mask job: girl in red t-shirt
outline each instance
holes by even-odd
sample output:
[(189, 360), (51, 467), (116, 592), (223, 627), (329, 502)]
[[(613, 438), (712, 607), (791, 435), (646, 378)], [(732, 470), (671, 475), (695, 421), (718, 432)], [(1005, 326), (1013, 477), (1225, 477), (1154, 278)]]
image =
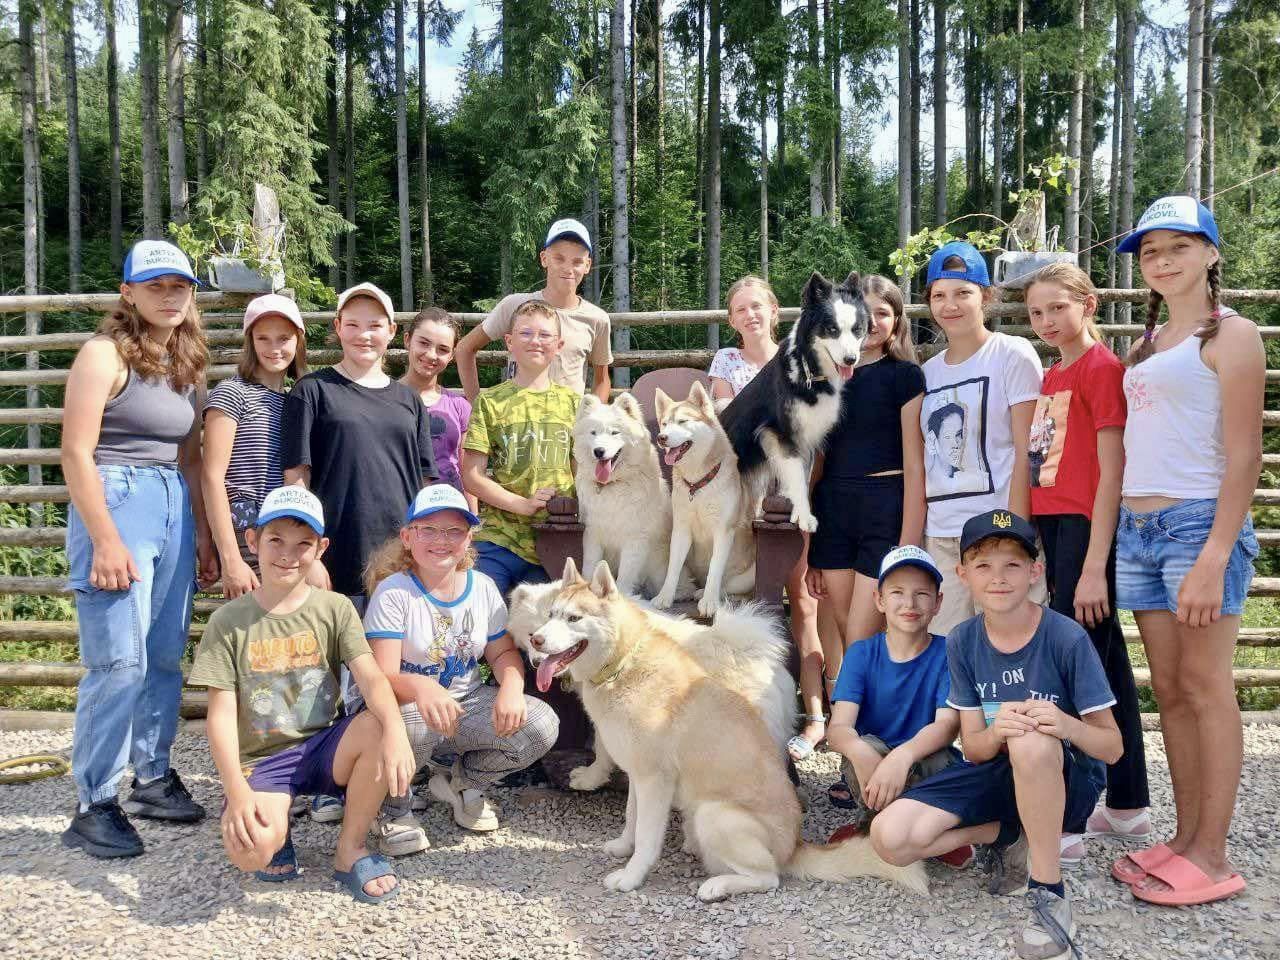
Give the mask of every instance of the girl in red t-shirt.
[(1044, 547), (1051, 608), (1083, 625), (1094, 642), (1116, 700), (1113, 710), (1123, 738), (1124, 754), (1118, 762), (1108, 767), (1106, 800), (1084, 824), (1066, 824), (1061, 853), (1063, 865), (1077, 864), (1084, 854), (1083, 832), (1089, 836), (1143, 838), (1151, 833), (1147, 776), (1136, 686), (1115, 607), (1115, 542), (1124, 460), (1123, 434), (1126, 414), (1122, 363), (1101, 340), (1093, 318), (1099, 301), (1089, 276), (1073, 264), (1055, 263), (1038, 272), (1024, 295), (1034, 333), (1058, 351), (1061, 359), (1045, 372), (1030, 434), (1031, 510)]

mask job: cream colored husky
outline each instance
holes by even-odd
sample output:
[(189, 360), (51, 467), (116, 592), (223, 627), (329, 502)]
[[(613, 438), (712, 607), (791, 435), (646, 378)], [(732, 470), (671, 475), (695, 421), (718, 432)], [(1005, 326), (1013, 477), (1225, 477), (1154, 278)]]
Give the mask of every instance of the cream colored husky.
[(552, 602), (549, 620), (530, 635), (539, 689), (548, 690), (555, 677), (566, 672), (578, 683), (585, 707), (610, 755), (630, 780), (623, 834), (603, 845), (606, 852), (628, 862), (604, 878), (608, 889), (627, 892), (641, 886), (660, 855), (672, 806), (681, 812), (693, 846), (711, 875), (699, 888), (698, 897), (707, 902), (735, 894), (775, 889), (781, 874), (837, 881), (865, 875), (883, 877), (923, 894), (928, 886), (922, 863), (898, 868), (879, 859), (866, 836), (822, 846), (800, 842), (801, 809), (781, 756), (760, 715), (741, 694), (712, 678), (697, 659), (634, 602), (619, 592), (606, 563), (599, 564), (589, 584), (570, 559), (566, 564), (561, 587)]
[[(784, 635), (780, 622), (755, 604), (720, 607), (710, 627), (686, 618), (663, 614), (641, 603), (637, 606), (651, 622), (652, 628), (667, 633), (693, 655), (710, 676), (738, 691), (757, 709), (780, 754), (796, 728), (797, 711), (794, 682), (787, 668), (790, 640)], [(529, 642), (531, 635), (549, 619), (552, 603), (561, 590), (561, 582), (546, 584), (523, 584), (514, 588), (509, 598), (508, 631), (521, 649), (533, 656), (536, 652)], [(590, 791), (601, 788), (616, 768), (600, 738), (596, 737), (594, 763), (570, 771), (569, 786), (576, 790)]]

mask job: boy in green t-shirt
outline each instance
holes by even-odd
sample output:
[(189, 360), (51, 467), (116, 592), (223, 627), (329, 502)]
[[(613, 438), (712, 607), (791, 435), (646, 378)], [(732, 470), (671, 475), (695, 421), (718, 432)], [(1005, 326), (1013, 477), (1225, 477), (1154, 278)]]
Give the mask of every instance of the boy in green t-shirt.
[[(286, 486), (272, 491), (264, 500), (254, 528), (245, 531), (248, 548), (260, 559), (261, 587), (221, 607), (211, 617), (198, 648), (189, 683), (210, 688), (206, 735), (226, 794), (220, 829), (231, 863), (267, 882), (291, 881), (301, 874), (289, 831), (289, 809), (298, 794), (346, 794), (346, 807), (334, 857), (335, 877), (359, 902), (378, 903), (399, 895), (398, 881), (388, 860), (366, 850), (366, 836), (386, 794), (405, 795), (416, 767), (396, 698), (368, 646), (358, 614), (347, 597), (308, 585), (305, 575), (327, 548), (321, 502), (301, 486)], [(362, 691), (367, 709), (341, 719), (338, 671), (344, 662)]]
[(581, 395), (550, 380), (549, 370), (563, 343), (557, 310), (542, 301), (530, 301), (518, 307), (505, 341), (517, 368), (511, 380), (481, 391), (476, 397), (463, 447), (462, 474), (464, 488), (481, 502), (482, 525), (473, 537), (478, 555), (476, 567), (494, 580), (504, 598), (515, 584), (548, 580), (535, 553), (533, 521), (555, 494), (573, 495), (572, 432)]

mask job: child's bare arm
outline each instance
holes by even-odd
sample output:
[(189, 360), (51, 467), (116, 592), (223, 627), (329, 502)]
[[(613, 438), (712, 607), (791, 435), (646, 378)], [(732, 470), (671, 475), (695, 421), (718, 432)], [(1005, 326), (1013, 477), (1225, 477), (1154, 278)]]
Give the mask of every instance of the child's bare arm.
[(474, 450), (463, 450), (461, 473), (465, 490), (483, 502), (506, 512), (524, 516), (532, 516), (545, 507), (555, 490), (538, 490), (533, 497), (524, 497), (507, 490), (486, 474), (488, 455)]
[(1030, 431), (1036, 404), (1036, 400), (1028, 400), (1010, 406), (1011, 425), (1015, 455), (1009, 497), (1009, 510), (1027, 519), (1031, 518), (1030, 489), (1030, 469), (1028, 455)]
[(407, 793), (416, 769), (416, 764), (404, 725), (399, 704), (389, 682), (372, 656), (362, 654), (346, 662), (352, 677), (358, 685), (367, 708), (380, 723), (383, 734), (379, 775), (384, 779), (390, 796), (402, 796)]
[(915, 736), (895, 748), (894, 753), (901, 752), (912, 763), (918, 762), (953, 743), (960, 729), (959, 711), (948, 707), (943, 707), (936, 710), (934, 720), (919, 730)]
[(479, 390), (476, 354), (491, 341), (481, 324), (468, 332), (457, 344), (455, 355), (459, 377), (464, 394), (468, 400), (474, 402)]

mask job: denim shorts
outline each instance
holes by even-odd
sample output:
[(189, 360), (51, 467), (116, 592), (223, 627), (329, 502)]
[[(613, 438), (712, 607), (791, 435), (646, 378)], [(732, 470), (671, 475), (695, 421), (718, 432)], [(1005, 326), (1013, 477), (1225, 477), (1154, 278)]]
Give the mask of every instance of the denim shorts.
[[(1122, 505), (1117, 532), (1116, 606), (1133, 611), (1162, 610), (1176, 612), (1178, 593), (1183, 580), (1199, 556), (1208, 538), (1216, 514), (1217, 499), (1186, 500), (1161, 510), (1145, 513), (1135, 513)], [(1224, 576), (1222, 615), (1240, 615), (1254, 574), (1252, 559), (1260, 552), (1251, 517), (1247, 516), (1229, 556)]]

